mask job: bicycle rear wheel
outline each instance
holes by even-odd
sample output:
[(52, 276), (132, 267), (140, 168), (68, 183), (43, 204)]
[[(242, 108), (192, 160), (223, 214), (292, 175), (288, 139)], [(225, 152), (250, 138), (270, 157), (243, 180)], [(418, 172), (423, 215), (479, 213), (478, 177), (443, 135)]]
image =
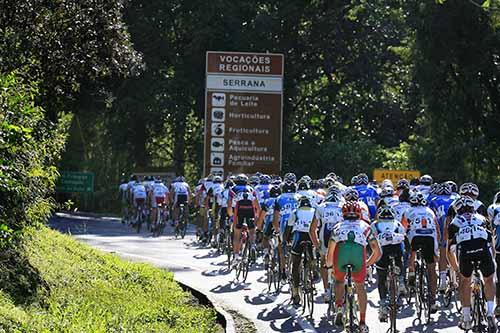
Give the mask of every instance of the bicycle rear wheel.
[(225, 249), (227, 257), (227, 261), (228, 269), (231, 269), (232, 255), (233, 251), (232, 244), (232, 236), (230, 231), (226, 231)]
[(397, 300), (397, 277), (394, 273), (390, 273), (389, 285), (390, 305), (390, 332), (394, 333), (398, 331), (396, 329), (396, 325), (397, 307), (398, 309)]
[(281, 285), (280, 267), (278, 249), (275, 247), (273, 250), (272, 262), (274, 278), (273, 277), (275, 292), (279, 293)]
[(247, 240), (245, 243), (244, 251), (243, 254), (242, 258), (243, 282), (247, 282), (246, 281), (248, 275), (250, 262), (250, 242)]

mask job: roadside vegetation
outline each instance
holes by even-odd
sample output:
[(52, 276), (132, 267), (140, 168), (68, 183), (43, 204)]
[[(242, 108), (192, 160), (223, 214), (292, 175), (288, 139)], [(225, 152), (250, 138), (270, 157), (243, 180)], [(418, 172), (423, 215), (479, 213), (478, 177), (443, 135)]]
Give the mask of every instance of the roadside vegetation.
[(20, 253), (25, 260), (20, 264), (28, 265), (29, 269), (17, 267), (6, 267), (5, 262), (0, 262), (0, 332), (218, 332), (222, 328), (216, 324), (214, 310), (203, 307), (195, 303), (191, 295), (183, 291), (173, 279), (173, 274), (144, 264), (126, 262), (113, 255), (104, 254), (67, 236), (45, 228), (28, 230), (20, 244)]

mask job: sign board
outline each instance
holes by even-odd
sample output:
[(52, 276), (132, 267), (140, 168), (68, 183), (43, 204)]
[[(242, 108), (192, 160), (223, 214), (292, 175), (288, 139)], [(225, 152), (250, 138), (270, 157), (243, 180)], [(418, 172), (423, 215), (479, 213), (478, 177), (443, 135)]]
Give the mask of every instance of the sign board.
[(82, 193), (92, 193), (94, 190), (94, 174), (89, 172), (73, 172), (63, 171), (60, 173), (60, 177), (56, 185), (56, 191), (60, 192), (75, 193), (73, 192)]
[(419, 178), (420, 176), (420, 171), (414, 170), (394, 170), (378, 169), (374, 169), (373, 174), (373, 179), (377, 181), (377, 182), (381, 182), (386, 179), (390, 179), (391, 181), (396, 182), (400, 179), (404, 178), (408, 180), (410, 180), (414, 178)]
[(284, 59), (283, 54), (228, 52), (215, 52), (209, 51), (206, 55), (206, 89), (205, 132), (204, 161), (204, 174), (214, 174), (225, 175), (241, 173), (254, 173), (258, 171), (270, 174), (279, 174), (281, 170), (282, 140), (283, 71), (284, 65)]

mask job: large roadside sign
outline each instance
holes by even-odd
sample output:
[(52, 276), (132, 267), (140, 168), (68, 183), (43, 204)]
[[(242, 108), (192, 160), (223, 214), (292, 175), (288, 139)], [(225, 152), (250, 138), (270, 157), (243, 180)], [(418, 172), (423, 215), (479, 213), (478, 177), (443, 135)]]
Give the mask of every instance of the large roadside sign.
[(416, 170), (396, 170), (378, 169), (374, 169), (373, 174), (373, 179), (378, 182), (381, 182), (386, 179), (389, 179), (394, 182), (404, 178), (408, 180), (410, 180), (414, 178), (419, 178), (420, 176), (420, 171)]
[(92, 193), (94, 190), (94, 174), (90, 172), (75, 172), (63, 171), (60, 173), (60, 177), (56, 185), (56, 192), (77, 193)]
[(282, 54), (230, 52), (217, 52), (209, 51), (206, 55), (206, 96), (204, 162), (204, 174), (216, 174), (225, 175), (243, 173), (254, 173), (258, 171), (270, 174), (279, 174), (281, 170), (282, 150), (282, 118), (284, 58)]

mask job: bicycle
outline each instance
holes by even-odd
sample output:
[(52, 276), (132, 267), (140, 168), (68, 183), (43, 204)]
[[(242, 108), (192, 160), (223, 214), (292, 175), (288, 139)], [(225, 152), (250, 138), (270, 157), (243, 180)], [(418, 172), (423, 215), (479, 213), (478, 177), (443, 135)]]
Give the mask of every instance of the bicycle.
[(138, 206), (137, 209), (135, 220), (135, 225), (134, 225), (137, 230), (137, 233), (140, 233), (141, 227), (144, 222), (145, 222), (146, 216), (146, 210), (144, 205), (142, 204)]
[(301, 276), (301, 286), (302, 296), (303, 312), (304, 314), (308, 308), (309, 310), (309, 316), (312, 318), (314, 310), (314, 297), (315, 293), (314, 278), (314, 272), (313, 268), (314, 262), (312, 242), (310, 241), (302, 241), (301, 245), (304, 249), (301, 262), (302, 273)]
[(458, 303), (458, 284), (457, 279), (456, 272), (448, 268), (447, 273), (447, 284), (443, 294), (443, 305), (448, 308), (452, 302), (454, 303), (455, 307), (459, 312), (461, 309)]
[(358, 331), (359, 327), (358, 323), (358, 319), (356, 315), (358, 310), (357, 305), (355, 286), (352, 279), (352, 265), (349, 264), (344, 267), (347, 271), (345, 279), (345, 283), (344, 290), (345, 288), (344, 299), (344, 304), (346, 305), (344, 310), (347, 316), (347, 320), (344, 321), (344, 328), (346, 332), (353, 333)]
[(472, 332), (488, 332), (488, 326), (484, 325), (484, 321), (487, 317), (486, 316), (486, 304), (484, 290), (484, 286), (479, 269), (479, 262), (477, 261), (472, 262), (474, 267), (471, 290), (472, 296), (471, 302), (472, 306), (472, 310), (471, 312), (473, 324)]
[(241, 275), (243, 279), (242, 282), (246, 282), (249, 270), (250, 264), (250, 243), (249, 236), (248, 227), (246, 223), (244, 223), (241, 229), (240, 244), (240, 254), (241, 252), (240, 260), (236, 268), (236, 278), (238, 281)]
[(425, 261), (422, 257), (422, 249), (420, 248), (416, 250), (415, 271), (415, 287), (413, 291), (415, 295), (415, 299), (417, 312), (417, 317), (420, 321), (423, 313), (428, 322), (426, 323), (430, 322), (430, 316), (431, 298), (429, 284), (429, 279), (427, 271), (427, 267)]
[(156, 218), (156, 222), (152, 226), (152, 228), (153, 236), (157, 237), (163, 234), (165, 226), (166, 226), (167, 214), (166, 207), (163, 203), (159, 203), (157, 209)]
[(179, 210), (178, 221), (175, 227), (175, 237), (176, 239), (179, 235), (182, 239), (184, 239), (186, 232), (187, 227), (186, 216), (186, 210), (185, 205), (181, 203), (180, 205), (179, 203)]
[(390, 255), (389, 260), (387, 279), (388, 288), (389, 294), (389, 311), (390, 327), (388, 332), (394, 333), (398, 332), (396, 328), (396, 320), (398, 308), (398, 293), (399, 277), (401, 272), (399, 267), (397, 266), (395, 257)]
[(269, 293), (274, 285), (275, 293), (279, 293), (281, 281), (280, 272), (280, 262), (279, 258), (277, 234), (273, 233), (269, 239), (269, 250), (267, 256), (264, 260), (268, 262), (267, 269), (267, 275), (268, 287)]

